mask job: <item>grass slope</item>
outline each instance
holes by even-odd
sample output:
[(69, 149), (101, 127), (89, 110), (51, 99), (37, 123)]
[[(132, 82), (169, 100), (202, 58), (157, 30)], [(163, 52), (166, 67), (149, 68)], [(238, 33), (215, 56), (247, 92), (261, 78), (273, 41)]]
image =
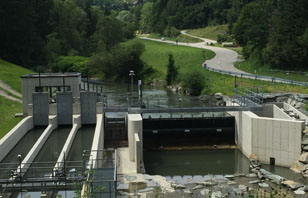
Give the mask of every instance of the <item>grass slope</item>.
[(219, 25), (217, 26), (208, 26), (204, 28), (196, 29), (191, 29), (186, 32), (189, 33), (189, 34), (204, 38), (207, 38), (213, 40), (217, 40), (217, 35), (220, 34), (225, 34), (228, 30), (228, 25)]
[[(179, 72), (183, 74), (184, 73), (189, 71), (193, 69), (200, 69), (201, 65), (204, 61), (203, 56), (203, 50), (201, 49), (190, 47), (180, 46), (152, 41), (139, 39), (145, 46), (145, 51), (142, 56), (142, 59), (149, 65), (156, 69), (159, 73), (155, 77), (164, 79), (167, 72), (168, 56), (169, 53), (172, 53), (175, 61), (175, 65), (179, 67)], [(205, 54), (205, 59), (210, 59), (214, 57), (215, 53), (206, 49)]]
[(0, 96), (0, 115), (1, 119), (0, 126), (0, 139), (16, 125), (22, 118), (18, 117), (19, 118), (15, 118), (15, 113), (21, 112), (22, 110), (22, 104), (15, 102), (12, 101)]
[[(144, 44), (146, 50), (143, 55), (142, 58), (147, 64), (152, 66), (159, 72), (157, 78), (165, 79), (166, 71), (166, 66), (168, 62), (168, 56), (169, 52), (173, 53), (176, 65), (180, 67), (180, 74), (184, 74), (189, 71), (194, 70), (198, 70), (204, 74), (208, 80), (211, 88), (209, 92), (213, 94), (219, 92), (230, 96), (234, 95), (234, 86), (235, 78), (231, 76), (208, 71), (202, 69), (201, 65), (203, 61), (202, 53), (201, 49), (184, 46), (178, 46), (171, 44), (162, 43), (158, 42), (145, 40), (140, 40)], [(237, 82), (239, 86), (250, 88), (255, 87), (263, 87), (265, 92), (272, 92), (276, 93), (281, 92), (308, 93), (308, 87), (290, 85), (280, 84), (249, 79), (245, 79), (237, 78)], [(214, 53), (210, 51), (206, 51), (207, 60), (214, 56)]]
[[(177, 42), (182, 42), (187, 43), (185, 42), (192, 43), (204, 42), (200, 39), (191, 37), (186, 35), (181, 34), (176, 37), (165, 37), (166, 40), (168, 40), (176, 42), (177, 39), (179, 41)], [(150, 38), (160, 39), (163, 37), (158, 34), (153, 33), (148, 36)]]
[(256, 60), (252, 59), (249, 59), (242, 62), (237, 63), (235, 66), (235, 67), (248, 73), (256, 74), (260, 75), (271, 76), (286, 79), (298, 81), (308, 81), (308, 71), (302, 72), (296, 72), (279, 70), (270, 68), (269, 66), (265, 66), (261, 65)]
[(12, 87), (15, 90), (21, 93), (21, 79), (20, 77), (25, 74), (33, 73), (33, 72), (27, 69), (0, 59), (0, 80), (1, 80)]

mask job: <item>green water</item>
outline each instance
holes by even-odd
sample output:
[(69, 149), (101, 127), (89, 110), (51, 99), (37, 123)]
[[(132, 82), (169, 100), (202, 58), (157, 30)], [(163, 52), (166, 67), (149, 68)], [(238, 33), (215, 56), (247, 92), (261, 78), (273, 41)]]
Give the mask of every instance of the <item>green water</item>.
[(59, 156), (65, 142), (71, 129), (71, 126), (67, 126), (63, 127), (60, 127), (56, 129), (52, 132), (43, 146), (39, 152), (31, 166), (26, 175), (26, 177), (41, 177), (45, 175), (53, 173), (52, 172), (52, 170)]
[[(249, 173), (249, 168), (250, 162), (239, 150), (235, 149), (228, 149), (224, 150), (211, 150), (177, 151), (144, 151), (144, 161), (146, 173), (152, 175), (174, 176), (195, 175), (199, 175), (218, 174), (223, 175), (227, 174), (244, 173), (246, 174)], [(273, 166), (263, 164), (262, 167), (272, 173), (279, 175), (288, 179), (296, 181), (304, 184), (308, 183), (307, 179), (304, 179), (301, 174), (295, 173), (288, 168), (285, 167)]]

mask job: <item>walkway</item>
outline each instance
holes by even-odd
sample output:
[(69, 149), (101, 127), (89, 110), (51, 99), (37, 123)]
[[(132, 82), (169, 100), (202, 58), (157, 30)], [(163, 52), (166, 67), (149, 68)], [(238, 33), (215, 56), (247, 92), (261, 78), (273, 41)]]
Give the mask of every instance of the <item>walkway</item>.
[(4, 83), (4, 82), (0, 80), (0, 96), (2, 96), (6, 98), (7, 99), (17, 102), (22, 103), (22, 99), (21, 101), (22, 95), (13, 89), (8, 85)]

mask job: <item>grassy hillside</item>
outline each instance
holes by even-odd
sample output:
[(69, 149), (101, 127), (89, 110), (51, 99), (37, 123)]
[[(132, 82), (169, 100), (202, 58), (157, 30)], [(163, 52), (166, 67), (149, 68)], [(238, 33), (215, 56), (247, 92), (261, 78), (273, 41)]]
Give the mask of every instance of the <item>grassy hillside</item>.
[(12, 87), (15, 90), (21, 93), (21, 79), (20, 77), (25, 74), (33, 73), (33, 72), (27, 69), (0, 59), (0, 80), (1, 80)]
[[(208, 81), (211, 86), (210, 93), (215, 93), (220, 92), (230, 96), (234, 95), (234, 86), (235, 78), (231, 76), (208, 71), (202, 69), (201, 65), (203, 61), (202, 49), (183, 46), (178, 46), (171, 44), (161, 43), (153, 41), (141, 40), (145, 46), (146, 50), (141, 58), (148, 64), (154, 67), (160, 73), (155, 77), (164, 79), (166, 74), (166, 66), (168, 62), (168, 53), (171, 52), (173, 53), (176, 65), (180, 66), (180, 73), (184, 74), (189, 71), (194, 70), (198, 70), (204, 74)], [(265, 92), (284, 92), (307, 93), (308, 91), (308, 87), (279, 84), (274, 84), (270, 82), (266, 82), (257, 80), (245, 79), (237, 78), (237, 83), (241, 86), (249, 88), (256, 87), (263, 87)], [(206, 58), (208, 59), (214, 56), (214, 53), (210, 51), (206, 51)]]
[(204, 28), (196, 29), (192, 29), (187, 31), (189, 34), (204, 38), (212, 39), (213, 40), (217, 40), (217, 35), (220, 34), (225, 34), (227, 32), (228, 28), (228, 26), (226, 25), (220, 25), (216, 26), (209, 26)]
[[(14, 117), (16, 113), (18, 113), (22, 112), (22, 104), (20, 103), (14, 102), (5, 98), (1, 96), (0, 97), (0, 115), (1, 119), (0, 124), (0, 139), (16, 125), (22, 118), (16, 118)], [(21, 92), (21, 81), (20, 77), (25, 74), (32, 73), (34, 73), (29, 70), (19, 66), (0, 59), (0, 80), (1, 80), (12, 87), (15, 91)]]
[(14, 102), (5, 98), (0, 96), (0, 115), (1, 119), (0, 126), (0, 139), (16, 125), (22, 118), (15, 118), (15, 113), (21, 112), (22, 110), (22, 104), (20, 103)]
[[(179, 67), (179, 72), (184, 73), (189, 71), (193, 68), (201, 68), (201, 64), (204, 62), (203, 55), (203, 50), (201, 49), (190, 47), (173, 45), (171, 44), (161, 43), (153, 41), (139, 39), (145, 46), (145, 51), (141, 58), (149, 65), (153, 67), (158, 71), (158, 75), (155, 77), (164, 78), (167, 72), (168, 56), (169, 53), (172, 53), (175, 61), (175, 65)], [(215, 53), (206, 49), (205, 54), (205, 59), (210, 59), (214, 57)]]

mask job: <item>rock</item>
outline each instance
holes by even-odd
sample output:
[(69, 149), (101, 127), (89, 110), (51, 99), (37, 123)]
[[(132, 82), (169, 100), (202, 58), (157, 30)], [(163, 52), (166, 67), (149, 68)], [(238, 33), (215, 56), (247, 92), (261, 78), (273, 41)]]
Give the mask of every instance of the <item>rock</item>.
[(301, 173), (303, 166), (303, 164), (298, 161), (297, 161), (291, 166), (290, 170), (291, 170), (297, 173)]
[(236, 177), (234, 175), (225, 175), (224, 177), (228, 179), (230, 179), (232, 180)]
[(124, 176), (126, 180), (131, 181), (133, 181), (137, 179), (137, 177), (135, 176), (126, 175)]
[(147, 183), (143, 181), (133, 181), (129, 183), (129, 192), (136, 192), (138, 190), (143, 189), (147, 187)]
[(186, 187), (186, 186), (178, 184), (171, 184), (172, 187), (176, 189), (185, 189)]
[(259, 180), (252, 180), (254, 181), (250, 181), (247, 183), (252, 184), (256, 184), (262, 182)]
[(184, 193), (189, 194), (193, 194), (191, 191), (186, 189), (186, 190), (183, 191)]
[(211, 198), (221, 198), (222, 197), (222, 193), (220, 191), (216, 191), (211, 194)]
[(302, 140), (302, 145), (307, 146), (308, 144), (308, 138)]
[(295, 190), (301, 187), (302, 187), (304, 186), (294, 181), (290, 180), (285, 180), (287, 181), (284, 181), (281, 183), (292, 189), (293, 190)]
[(238, 187), (240, 191), (245, 192), (249, 189), (248, 188), (246, 185), (239, 185)]
[(277, 184), (280, 184), (281, 182), (285, 180), (286, 179), (278, 175), (273, 174), (269, 172), (264, 169), (260, 169), (260, 173), (267, 179), (273, 180), (271, 181)]
[(236, 177), (245, 177), (245, 174), (243, 173), (237, 173), (233, 175)]
[(202, 186), (204, 185), (198, 185), (194, 187), (193, 186), (192, 190), (196, 190), (204, 187)]
[(249, 173), (251, 174), (247, 174), (246, 177), (251, 178), (256, 178), (257, 176), (257, 174), (253, 173)]
[(228, 180), (227, 185), (236, 185), (236, 182), (234, 181), (229, 181)]
[(135, 191), (138, 193), (143, 193), (150, 192), (154, 191), (154, 188), (150, 187), (152, 188), (147, 188)]
[(305, 191), (298, 189), (297, 190), (293, 192), (297, 195), (304, 195), (305, 193)]
[(263, 182), (264, 183), (259, 183), (258, 185), (262, 188), (268, 188), (270, 186), (268, 184)]
[(207, 181), (203, 182), (196, 182), (197, 185), (209, 186), (213, 186), (217, 185), (217, 183), (212, 181)]
[(209, 194), (210, 192), (210, 190), (208, 189), (204, 189), (200, 191), (200, 194), (203, 196), (205, 196)]
[(260, 162), (257, 160), (251, 159), (250, 162), (250, 167), (252, 168), (256, 168), (261, 166)]
[(308, 163), (308, 152), (303, 153), (300, 157), (299, 160), (299, 161), (306, 164)]
[(308, 185), (306, 185), (300, 188), (299, 189), (304, 191), (307, 192), (308, 192)]

